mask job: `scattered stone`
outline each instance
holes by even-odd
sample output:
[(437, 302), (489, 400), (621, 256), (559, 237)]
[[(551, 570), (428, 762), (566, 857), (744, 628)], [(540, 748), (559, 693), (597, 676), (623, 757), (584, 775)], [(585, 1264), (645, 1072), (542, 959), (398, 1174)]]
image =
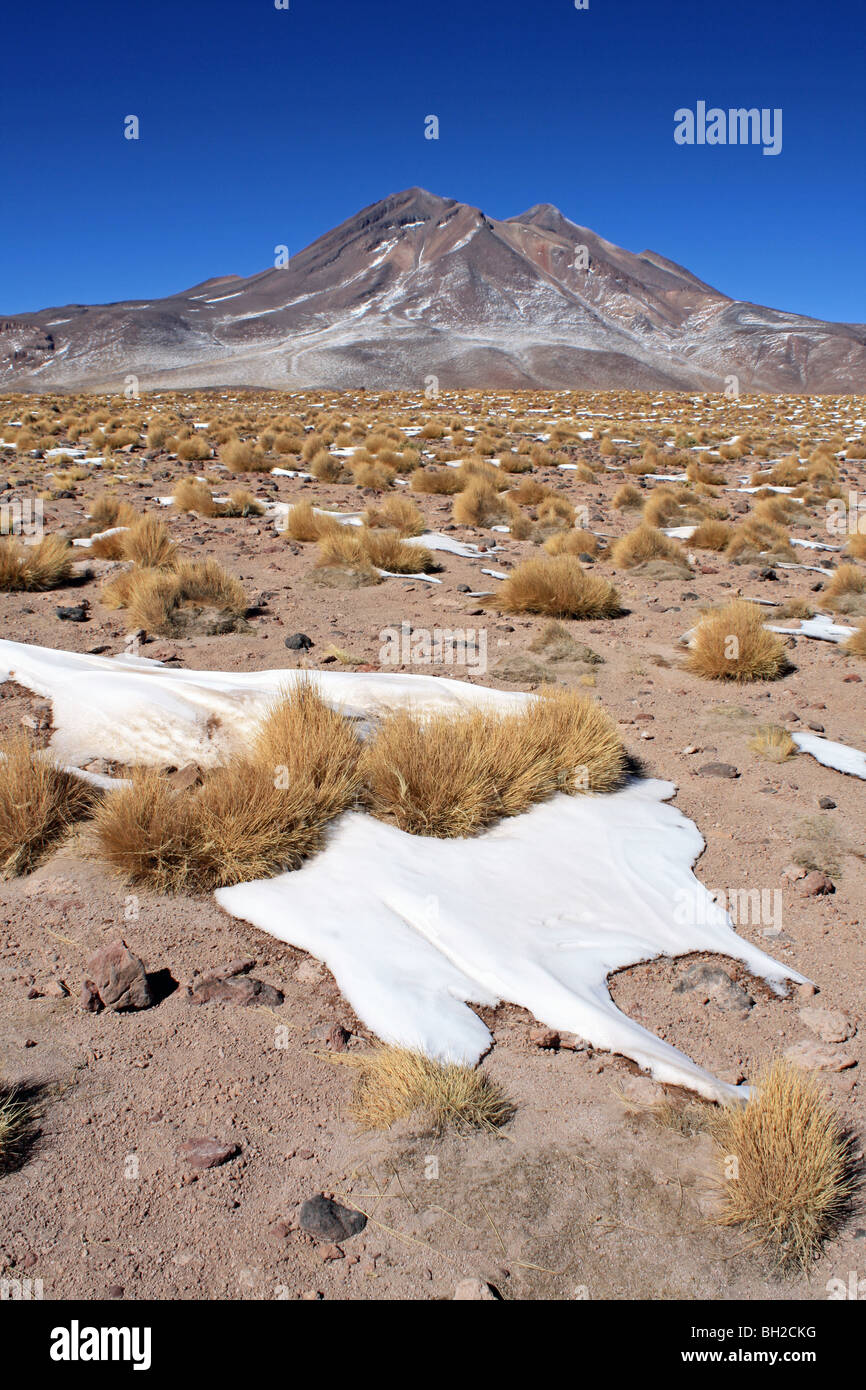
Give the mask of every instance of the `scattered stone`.
[(530, 1029), (529, 1036), (529, 1043), (540, 1048), (556, 1050), (559, 1048), (561, 1040), (560, 1035), (557, 1031), (542, 1027)]
[(239, 1152), (239, 1146), (235, 1143), (222, 1143), (214, 1139), (205, 1137), (198, 1137), (182, 1142), (179, 1152), (191, 1166), (198, 1169), (207, 1169), (221, 1165)]
[(804, 1069), (837, 1072), (841, 1072), (857, 1065), (857, 1059), (849, 1052), (841, 1051), (834, 1045), (804, 1040), (787, 1048), (784, 1053), (785, 1058)]
[(717, 777), (730, 779), (734, 779), (740, 776), (738, 769), (734, 766), (730, 764), (721, 762), (711, 762), (701, 766), (698, 770), (698, 775), (706, 777)]
[(114, 1284), (109, 1286), (106, 1292), (106, 1298), (117, 1300), (122, 1298), (124, 1294), (124, 1287), (118, 1284)]
[(827, 875), (817, 869), (806, 874), (799, 884), (799, 891), (806, 896), (826, 895), (835, 893), (835, 885)]
[(807, 721), (807, 727), (812, 731), (821, 734), (825, 733), (825, 726), (817, 721)]
[(455, 1288), (453, 1297), (454, 1301), (500, 1301), (500, 1296), (493, 1286), (479, 1278), (467, 1278), (458, 1282)]
[(333, 1051), (341, 1052), (346, 1050), (347, 1045), (351, 1038), (351, 1032), (338, 1023), (335, 1023), (328, 1033), (326, 1041), (328, 1048)]
[(696, 961), (687, 967), (674, 987), (674, 992), (679, 993), (699, 990), (725, 1010), (746, 1013), (754, 1006), (754, 998), (722, 968), (706, 962)]
[(52, 979), (45, 985), (43, 993), (46, 997), (61, 998), (69, 997), (70, 992), (64, 981), (57, 979)]
[(850, 1020), (839, 1010), (816, 1007), (807, 1007), (799, 1009), (799, 1016), (803, 1023), (825, 1043), (840, 1043), (848, 1040), (854, 1032), (854, 1027)]
[(843, 683), (862, 683), (862, 678), (860, 675), (852, 673), (843, 677)]
[(315, 984), (321, 981), (323, 977), (323, 971), (314, 961), (306, 960), (301, 962), (294, 972), (294, 979), (303, 984)]
[(176, 791), (182, 791), (200, 784), (204, 781), (203, 773), (197, 764), (189, 763), (177, 769), (168, 775), (166, 779)]
[(298, 632), (291, 635), (285, 638), (284, 643), (285, 647), (291, 650), (307, 650), (313, 647), (314, 643), (307, 634)]
[(367, 1218), (361, 1212), (349, 1209), (322, 1194), (317, 1194), (303, 1203), (300, 1209), (299, 1222), (301, 1229), (328, 1243), (343, 1241), (361, 1232), (367, 1224)]
[(470, 593), (471, 589), (469, 585), (465, 584), (460, 584), (456, 586), (456, 591), (460, 593)]
[(98, 949), (87, 962), (87, 974), (82, 990), (82, 1004), (90, 1011), (94, 1011), (94, 994), (98, 1000), (97, 1009), (100, 1005), (115, 1011), (144, 1009), (151, 1006), (155, 1001), (143, 962), (131, 952), (123, 940), (119, 939)]
[(329, 1245), (320, 1246), (318, 1252), (323, 1262), (345, 1259), (345, 1254), (339, 1245), (334, 1243)]
[(247, 973), (255, 963), (252, 959), (245, 958), (233, 961), (226, 965), (207, 972), (193, 980), (187, 991), (190, 1002), (197, 1004), (212, 1002), (228, 1003), (243, 1006), (259, 1005), (266, 1006), (281, 1006), (284, 1002), (284, 996), (282, 992)]
[(821, 796), (818, 800), (818, 804), (820, 808), (825, 810), (836, 809), (837, 804), (833, 799), (828, 796)]
[(61, 620), (76, 622), (85, 622), (89, 620), (89, 604), (87, 600), (83, 600), (78, 605), (60, 606), (55, 609), (56, 616)]
[(789, 863), (782, 871), (781, 877), (792, 882), (804, 879), (806, 876), (807, 870), (801, 865)]
[(817, 992), (815, 985), (808, 981), (798, 985), (797, 990), (798, 996), (803, 999), (814, 997)]

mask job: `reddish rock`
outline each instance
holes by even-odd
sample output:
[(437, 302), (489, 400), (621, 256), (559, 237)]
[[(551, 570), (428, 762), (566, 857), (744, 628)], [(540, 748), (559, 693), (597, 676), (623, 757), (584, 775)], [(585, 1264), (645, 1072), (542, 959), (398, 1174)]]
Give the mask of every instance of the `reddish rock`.
[(529, 1036), (529, 1042), (535, 1046), (546, 1049), (558, 1049), (560, 1045), (560, 1035), (557, 1031), (541, 1027), (530, 1029)]
[(799, 891), (806, 896), (828, 895), (835, 892), (835, 886), (831, 879), (821, 872), (816, 870), (809, 873), (798, 883)]
[(239, 1146), (235, 1143), (222, 1143), (212, 1138), (198, 1137), (186, 1141), (181, 1144), (179, 1152), (193, 1168), (206, 1169), (221, 1165), (239, 1152)]
[(87, 962), (87, 974), (82, 990), (82, 1005), (91, 1011), (100, 1005), (116, 1011), (148, 1008), (155, 1002), (143, 962), (131, 952), (123, 940), (118, 940), (98, 949)]

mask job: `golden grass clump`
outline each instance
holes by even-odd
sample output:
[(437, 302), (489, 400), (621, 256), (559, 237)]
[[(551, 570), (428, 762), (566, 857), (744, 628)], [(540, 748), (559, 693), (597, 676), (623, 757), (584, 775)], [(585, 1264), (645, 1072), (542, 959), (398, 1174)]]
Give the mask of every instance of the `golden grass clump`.
[(372, 814), (411, 833), (443, 838), (472, 836), (501, 818), (516, 815), (557, 792), (610, 791), (622, 781), (626, 755), (615, 723), (598, 703), (565, 689), (542, 693), (516, 715), (476, 708), (458, 716), (440, 715), (418, 718), (406, 710), (387, 714), (373, 739), (365, 745), (360, 761), (365, 802)]
[(139, 520), (139, 515), (131, 505), (106, 492), (101, 492), (90, 505), (89, 522), (93, 532), (97, 533), (118, 526), (129, 526)]
[(126, 609), (129, 626), (162, 635), (169, 635), (177, 629), (183, 608), (193, 605), (214, 609), (236, 619), (243, 616), (250, 604), (241, 583), (226, 572), (212, 557), (200, 562), (182, 561), (161, 569), (137, 567), (118, 576), (102, 589), (101, 598), (107, 607)]
[(428, 573), (437, 567), (432, 552), (424, 546), (409, 544), (397, 531), (339, 525), (320, 539), (318, 566), (344, 565), (364, 570), (371, 567), (392, 572), (409, 574)]
[(16, 536), (0, 537), (0, 592), (43, 591), (59, 587), (68, 582), (72, 575), (72, 562), (74, 553), (64, 538), (54, 535), (47, 535), (34, 545), (23, 544)]
[(297, 867), (320, 848), (326, 823), (353, 804), (358, 794), (357, 767), (360, 746), (351, 723), (325, 704), (311, 683), (303, 682), (275, 702), (261, 723), (249, 756), (237, 756), (208, 776), (201, 787), (177, 791), (155, 770), (136, 771), (131, 787), (116, 790), (100, 804), (94, 821), (102, 856), (132, 883), (142, 883), (162, 892), (202, 891), (272, 875)]
[(487, 602), (489, 606), (514, 614), (532, 613), (561, 618), (600, 618), (617, 616), (623, 610), (616, 587), (602, 577), (588, 573), (573, 555), (564, 554), (559, 556), (532, 558), (515, 567)]
[(594, 558), (599, 552), (599, 541), (593, 533), (577, 528), (558, 532), (548, 538), (544, 544), (544, 549), (548, 555), (554, 556), (564, 554), (576, 556), (584, 554)]
[(455, 497), (452, 511), (453, 519), (457, 524), (478, 527), (484, 527), (501, 522), (505, 516), (505, 507), (497, 489), (483, 478), (472, 479)]
[(781, 726), (769, 724), (758, 728), (750, 741), (750, 748), (762, 757), (774, 762), (781, 763), (797, 753), (797, 746), (789, 732)]
[(173, 506), (183, 512), (191, 512), (206, 517), (214, 517), (217, 513), (217, 507), (210, 489), (205, 483), (197, 479), (181, 479), (176, 486), (173, 495)]
[(148, 514), (136, 520), (122, 536), (123, 557), (142, 568), (154, 569), (167, 567), (175, 564), (178, 551), (166, 525), (155, 516)]
[(861, 620), (843, 646), (843, 650), (858, 657), (866, 658), (866, 619)]
[(244, 488), (235, 488), (230, 492), (228, 501), (220, 506), (218, 514), (229, 517), (242, 517), (263, 515), (265, 511), (263, 504), (257, 500), (253, 493)]
[(826, 597), (832, 602), (847, 597), (866, 593), (866, 573), (853, 563), (842, 563), (836, 568), (825, 590)]
[(637, 528), (616, 540), (611, 548), (611, 562), (615, 567), (628, 569), (653, 560), (662, 560), (686, 570), (690, 569), (687, 558), (679, 543), (643, 521)]
[(723, 1176), (717, 1181), (722, 1204), (716, 1224), (741, 1228), (781, 1266), (808, 1268), (819, 1254), (824, 1241), (836, 1230), (849, 1209), (855, 1186), (852, 1143), (834, 1109), (814, 1078), (779, 1058), (758, 1075), (746, 1106), (732, 1105), (723, 1109), (711, 1127)]
[(36, 748), (27, 735), (19, 734), (0, 743), (0, 876), (8, 878), (31, 872), (46, 851), (64, 835), (75, 821), (88, 814), (95, 800), (94, 789), (81, 779), (57, 767), (50, 755)]
[(429, 495), (453, 495), (459, 493), (464, 485), (455, 468), (446, 467), (420, 466), (412, 472), (410, 484), (412, 490)]
[(719, 520), (707, 519), (699, 524), (689, 539), (688, 544), (697, 549), (704, 549), (719, 552), (724, 550), (731, 536), (731, 530), (728, 524)]
[(403, 537), (422, 535), (425, 528), (424, 518), (419, 508), (408, 498), (397, 495), (393, 495), (384, 499), (381, 503), (367, 508), (364, 513), (364, 524), (368, 527), (393, 530)]
[(304, 500), (291, 506), (288, 513), (285, 531), (287, 538), (303, 543), (316, 541), (343, 525), (334, 518), (315, 508), (311, 502)]
[(866, 560), (866, 532), (855, 532), (849, 536), (846, 546), (846, 553), (855, 559)]
[(480, 1070), (458, 1064), (442, 1064), (418, 1052), (394, 1046), (380, 1045), (368, 1052), (335, 1056), (333, 1060), (350, 1066), (357, 1071), (356, 1086), (350, 1113), (363, 1130), (386, 1130), (398, 1120), (418, 1115), (430, 1130), (438, 1134), (450, 1127), (462, 1132), (473, 1129), (496, 1130), (512, 1118), (515, 1108), (496, 1083)]
[(765, 615), (759, 606), (737, 598), (725, 606), (704, 615), (695, 629), (693, 643), (685, 662), (686, 669), (706, 678), (744, 682), (775, 679), (783, 675), (788, 666), (783, 644), (777, 635), (768, 631), (764, 625)]

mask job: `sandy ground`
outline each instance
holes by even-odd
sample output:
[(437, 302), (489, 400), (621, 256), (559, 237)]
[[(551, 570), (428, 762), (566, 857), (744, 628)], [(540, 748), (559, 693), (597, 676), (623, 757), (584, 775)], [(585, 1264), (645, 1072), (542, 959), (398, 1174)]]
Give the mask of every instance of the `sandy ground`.
[[(549, 1050), (530, 1040), (537, 1021), (511, 1005), (483, 1012), (495, 1035), (485, 1066), (517, 1103), (516, 1119), (499, 1135), (431, 1137), (405, 1124), (384, 1135), (360, 1135), (348, 1114), (353, 1077), (328, 1042), (334, 1023), (351, 1032), (350, 1051), (368, 1038), (322, 965), (224, 914), (210, 898), (167, 899), (140, 892), (138, 914), (131, 916), (126, 887), (88, 856), (85, 830), (27, 878), (0, 885), (0, 1076), (31, 1088), (41, 1111), (40, 1132), (26, 1162), (0, 1180), (0, 1277), (42, 1279), (45, 1297), (449, 1299), (462, 1278), (481, 1278), (512, 1299), (827, 1298), (827, 1280), (864, 1269), (866, 1236), (861, 1212), (831, 1241), (811, 1276), (781, 1277), (737, 1234), (710, 1226), (712, 1148), (707, 1134), (680, 1135), (626, 1110), (618, 1091), (649, 1097), (658, 1090), (627, 1061), (586, 1048)], [(863, 1132), (864, 913), (863, 784), (800, 756), (779, 766), (759, 759), (748, 744), (757, 725), (773, 722), (864, 747), (864, 665), (827, 642), (791, 643), (792, 673), (775, 683), (737, 688), (684, 673), (680, 639), (705, 606), (734, 596), (811, 599), (818, 574), (777, 569), (775, 583), (704, 551), (692, 576), (654, 581), (596, 566), (616, 582), (630, 612), (618, 620), (568, 624), (603, 662), (552, 676), (570, 684), (588, 676), (648, 774), (677, 783), (676, 805), (697, 823), (708, 844), (695, 872), (712, 890), (779, 890), (781, 919), (739, 922), (738, 931), (816, 982), (781, 1000), (729, 961), (717, 961), (731, 980), (694, 972), (695, 959), (655, 961), (621, 973), (611, 983), (618, 1006), (728, 1081), (749, 1077), (768, 1057), (804, 1040), (820, 1041), (799, 1011), (816, 1006), (843, 1012), (851, 1037), (825, 1046), (844, 1069), (820, 1072), (827, 1089), (856, 1133)], [(263, 518), (203, 520), (167, 512), (173, 534), (194, 554), (212, 554), (265, 603), (246, 633), (147, 642), (142, 653), (191, 667), (234, 670), (318, 665), (334, 645), (376, 670), (385, 626), (484, 627), (490, 670), (474, 679), (503, 688), (546, 621), (478, 612), (478, 601), (458, 589), (492, 589), (480, 567), (507, 568), (536, 548), (490, 532), (454, 527), (454, 537), (500, 547), (486, 560), (442, 556), (441, 585), (391, 578), (372, 588), (323, 588), (311, 579), (315, 548), (288, 543)], [(108, 656), (123, 650), (125, 619), (99, 605), (99, 577), (58, 593), (2, 595), (5, 637)], [(98, 946), (120, 937), (162, 978), (164, 998), (145, 1012), (88, 1014), (77, 1001), (86, 959)], [(185, 988), (195, 975), (240, 957), (255, 959), (253, 974), (285, 992), (280, 1008), (191, 1003)], [(299, 1204), (320, 1191), (367, 1212), (366, 1230), (334, 1248), (298, 1229)], [(533, 475), (589, 508), (591, 527), (611, 535), (634, 524), (609, 506), (622, 472), (585, 484), (553, 468)], [(358, 488), (252, 476), (253, 492), (290, 501), (309, 496), (345, 511), (359, 508)], [(146, 481), (118, 483), (118, 494), (148, 510), (179, 474), (196, 469), (150, 458)], [(182, 1142), (200, 1135), (238, 1144), (240, 1152), (222, 1166), (196, 1173), (178, 1152)], [(0, 726), (5, 733), (27, 719), (48, 733), (43, 703), (10, 685), (0, 688)], [(827, 871), (836, 892), (814, 898), (784, 869), (799, 857)], [(46, 503), (46, 530), (81, 524), (85, 508), (80, 498)], [(451, 500), (414, 495), (432, 529), (450, 526)], [(60, 621), (54, 610), (81, 597), (92, 603), (89, 622)], [(300, 631), (314, 641), (306, 655), (287, 650), (283, 639)], [(866, 465), (848, 464), (847, 486), (866, 486)], [(700, 773), (709, 763), (732, 764), (736, 779)], [(96, 561), (100, 577), (117, 566)]]

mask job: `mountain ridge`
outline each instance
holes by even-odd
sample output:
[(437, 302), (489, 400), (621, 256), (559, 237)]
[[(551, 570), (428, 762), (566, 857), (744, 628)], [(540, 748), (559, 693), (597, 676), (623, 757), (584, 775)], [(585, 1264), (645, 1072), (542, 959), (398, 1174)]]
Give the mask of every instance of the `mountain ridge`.
[(269, 267), (250, 276), (215, 275), (159, 300), (55, 307), (24, 315), (0, 315), (0, 389), (25, 391), (111, 387), (134, 375), (142, 386), (255, 386), (286, 389), (418, 387), (434, 376), (443, 387), (625, 387), (720, 390), (735, 375), (740, 390), (846, 392), (866, 390), (866, 325), (832, 323), (731, 298), (656, 251), (634, 254), (572, 221), (552, 204), (541, 203), (505, 220), (416, 186), (371, 203), (293, 255), (285, 268)]

